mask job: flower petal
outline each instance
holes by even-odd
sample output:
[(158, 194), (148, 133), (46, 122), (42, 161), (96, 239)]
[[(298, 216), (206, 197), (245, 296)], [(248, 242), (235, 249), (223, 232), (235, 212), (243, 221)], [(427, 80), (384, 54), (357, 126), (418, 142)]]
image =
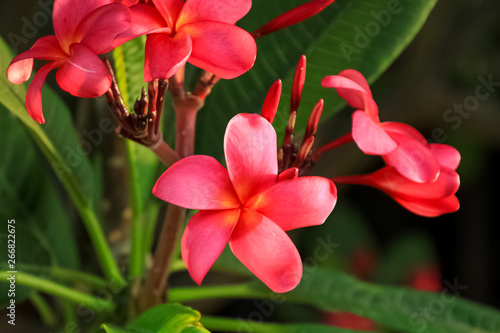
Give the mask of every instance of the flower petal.
[(192, 216), (184, 232), (181, 242), (181, 252), (183, 260), (191, 276), (196, 283), (200, 285), (206, 274), (223, 251), (240, 216), (240, 209), (232, 209), (234, 210), (200, 211)]
[(428, 145), (427, 141), (423, 135), (417, 130), (411, 126), (403, 123), (395, 122), (384, 122), (379, 124), (387, 133), (392, 134), (400, 134), (410, 138), (426, 146)]
[(231, 119), (227, 126), (224, 139), (224, 147), (225, 155), (229, 176), (241, 202), (245, 202), (256, 194), (265, 190), (275, 184), (277, 180), (278, 167), (277, 163), (276, 132), (270, 123), (264, 118), (256, 114), (239, 114)]
[(174, 29), (178, 16), (184, 5), (183, 0), (152, 0), (155, 6), (161, 14), (171, 29)]
[(393, 167), (388, 166), (366, 176), (360, 176), (368, 180), (366, 184), (378, 188), (391, 196), (395, 196), (409, 201), (415, 198), (428, 199), (438, 199), (450, 196), (456, 193), (460, 184), (460, 180), (458, 174), (454, 171), (448, 168), (442, 168), (437, 179), (434, 181), (426, 183), (415, 182), (404, 177)]
[(96, 54), (102, 54), (109, 51), (116, 37), (120, 34), (128, 30), (132, 21), (132, 16), (130, 11), (127, 6), (115, 3), (103, 6), (89, 13), (80, 23), (75, 31), (74, 42), (79, 42), (87, 47)]
[(111, 85), (112, 81), (111, 77), (107, 69), (98, 56), (84, 45), (76, 43), (71, 45), (71, 55), (64, 64), (57, 72), (56, 77), (58, 83), (62, 89), (77, 97), (93, 98), (101, 96), (108, 90)]
[(249, 33), (242, 29), (231, 24), (218, 22), (202, 22), (198, 23), (186, 24), (182, 26), (180, 31), (186, 31), (192, 39), (193, 49), (191, 56), (188, 61), (194, 65), (210, 72), (224, 79), (231, 79), (241, 75), (248, 71), (254, 64), (256, 56), (256, 46), (255, 41)]
[(303, 227), (322, 224), (331, 213), (336, 203), (337, 197), (337, 191), (335, 186), (331, 180), (320, 177), (300, 177), (295, 179), (280, 181), (265, 191), (256, 195), (248, 202), (247, 207), (256, 211), (265, 216), (281, 227), (285, 231)]
[[(321, 83), (323, 87), (336, 89), (338, 94), (350, 105), (354, 108), (364, 110), (374, 121), (378, 122), (378, 108), (372, 97), (370, 89), (365, 90), (366, 86), (364, 83), (359, 84), (347, 77), (338, 75), (333, 75), (324, 77)], [(348, 73), (349, 75), (353, 73)]]
[(461, 160), (461, 156), (459, 152), (453, 147), (448, 145), (442, 144), (429, 144), (429, 148), (434, 155), (438, 160), (442, 167), (443, 166), (449, 168), (453, 170), (456, 170)]
[(251, 210), (246, 209), (242, 211), (239, 222), (234, 229), (229, 242), (230, 248), (237, 258), (253, 273), (273, 291), (279, 293), (287, 292), (295, 288), (298, 284), (302, 276), (302, 264), (299, 253), (291, 240), (281, 228), (268, 218), (258, 213)]
[(32, 81), (28, 89), (26, 97), (26, 108), (29, 114), (34, 120), (40, 124), (45, 123), (42, 106), (42, 88), (48, 74), (51, 70), (57, 68), (59, 64), (52, 62), (45, 65), (37, 72)]
[(171, 29), (167, 27), (167, 24), (161, 15), (155, 7), (149, 5), (137, 4), (129, 8), (132, 15), (132, 21), (129, 28), (118, 36), (115, 39), (111, 47), (113, 49), (128, 41), (140, 36), (151, 33), (161, 33), (170, 34)]
[(412, 138), (402, 134), (388, 132), (392, 139), (398, 143), (398, 148), (383, 157), (387, 164), (393, 166), (405, 177), (416, 182), (430, 182), (436, 180), (439, 175), (440, 169), (440, 165), (437, 159), (428, 147), (420, 142)]
[(153, 189), (153, 194), (163, 200), (179, 206), (191, 209), (223, 209), (238, 208), (240, 204), (229, 177), (227, 170), (213, 157), (201, 155), (193, 155), (185, 158), (177, 162), (164, 172), (157, 181)]
[(145, 48), (145, 60), (144, 79), (147, 83), (156, 78), (162, 78), (166, 79), (172, 77), (186, 62), (190, 56), (192, 49), (192, 42), (190, 36), (185, 32), (180, 31), (173, 38), (165, 34), (150, 34), (147, 39)]
[(55, 34), (63, 50), (68, 53), (70, 45), (74, 42), (74, 35), (79, 24), (86, 16), (94, 10), (102, 6), (110, 4), (110, 0), (87, 0), (83, 1), (79, 0), (58, 0), (54, 2), (53, 15), (53, 23)]
[(252, 4), (252, 0), (188, 0), (185, 4), (178, 18), (177, 27), (178, 28), (184, 24), (209, 21), (222, 22), (233, 24), (246, 15), (249, 11)]
[(436, 200), (434, 199), (422, 199), (407, 201), (403, 199), (398, 198), (394, 198), (397, 202), (405, 208), (414, 213), (421, 216), (430, 217), (436, 217), (444, 214), (456, 212), (460, 206), (458, 198), (454, 195), (448, 197)]
[(364, 153), (374, 155), (385, 155), (395, 150), (398, 146), (396, 142), (371, 118), (363, 111), (359, 110), (354, 112), (352, 116), (353, 120), (353, 128), (352, 133), (354, 140), (358, 146)]
[(18, 55), (12, 60), (7, 70), (7, 76), (10, 82), (17, 84), (27, 81), (30, 78), (32, 70), (34, 58), (44, 60), (58, 60), (63, 59), (67, 56), (60, 48), (58, 41), (55, 35), (40, 37), (29, 50)]

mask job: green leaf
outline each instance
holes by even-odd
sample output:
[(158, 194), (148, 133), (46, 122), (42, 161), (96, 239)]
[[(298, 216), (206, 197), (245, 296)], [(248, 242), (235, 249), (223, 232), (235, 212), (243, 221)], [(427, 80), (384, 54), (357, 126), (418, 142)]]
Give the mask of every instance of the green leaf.
[[(338, 74), (342, 69), (352, 68), (361, 71), (371, 83), (385, 71), (415, 36), (425, 21), (437, 0), (410, 1), (366, 0), (337, 0), (320, 14), (294, 26), (257, 39), (258, 51), (256, 64), (250, 71), (237, 79), (219, 82), (215, 87), (198, 119), (197, 152), (222, 158), (222, 144), (225, 127), (232, 116), (240, 112), (253, 113), (260, 112), (267, 91), (275, 80), (280, 79), (284, 80), (283, 95), (274, 125), (281, 137), (284, 132), (290, 100), (291, 84), (295, 67), (300, 56), (304, 53), (308, 58), (306, 82), (296, 124), (297, 133), (304, 129), (308, 117), (315, 103), (321, 98), (325, 99), (324, 119), (340, 109), (345, 104), (332, 89), (321, 88), (320, 82), (324, 76)], [(239, 24), (250, 32), (276, 16), (309, 0), (277, 0), (272, 2), (266, 1), (255, 1), (249, 14)], [(375, 27), (380, 27), (380, 32), (372, 36), (363, 48), (358, 31)], [(391, 9), (396, 14), (390, 14), (389, 24), (379, 24), (373, 13), (378, 13)], [(346, 58), (342, 49), (351, 46), (357, 51)], [(394, 3), (400, 3), (400, 6), (390, 7)]]
[(446, 288), (440, 293), (431, 293), (402, 288), (382, 286), (363, 282), (344, 274), (318, 269), (307, 280), (303, 280), (296, 289), (286, 295), (287, 299), (304, 303), (329, 311), (341, 310), (351, 312), (370, 319), (389, 327), (412, 333), (424, 332), (429, 333), (462, 333), (474, 332), (478, 333), (499, 332), (500, 328), (500, 313), (496, 310), (459, 298), (463, 289), (458, 280), (445, 282)]
[(199, 312), (179, 304), (164, 304), (155, 307), (147, 311), (140, 316), (126, 327), (126, 330), (120, 329), (108, 324), (103, 325), (103, 327), (107, 333), (210, 333), (199, 324), (200, 316)]
[[(6, 109), (0, 103), (0, 141), (8, 144), (0, 145), (0, 198), (0, 211), (1, 225), (0, 236), (2, 248), (7, 248), (8, 238), (8, 220), (15, 219), (15, 236), (9, 238), (15, 240), (15, 267), (8, 267), (7, 251), (1, 251), (0, 260), (0, 270), (10, 271), (15, 270), (21, 270), (35, 273), (39, 275), (47, 275), (51, 266), (55, 266), (74, 269), (79, 266), (75, 237), (72, 232), (69, 218), (62, 204), (61, 198), (53, 181), (49, 178), (40, 177), (40, 171), (44, 170), (42, 161), (32, 142), (26, 134), (19, 120), (10, 115)], [(16, 299), (19, 303), (30, 295), (28, 289), (20, 286), (17, 292)], [(4, 306), (8, 300), (6, 292), (1, 292), (0, 297), (0, 306)], [(1, 280), (2, 291), (8, 285)]]
[[(127, 151), (130, 171), (131, 201), (133, 225), (132, 236), (131, 265), (130, 276), (142, 276), (144, 264), (144, 250), (147, 250), (143, 244), (150, 238), (145, 229), (146, 221), (150, 219), (150, 214), (155, 215), (159, 205), (153, 204), (152, 199), (152, 189), (156, 180), (156, 174), (159, 163), (158, 157), (149, 149), (129, 140), (126, 140)], [(117, 48), (113, 52), (117, 81), (128, 109), (132, 111), (136, 99), (140, 96), (141, 90), (144, 85), (143, 79), (144, 65), (145, 43), (145, 36), (133, 40)], [(149, 228), (150, 231), (155, 228)]]
[[(44, 114), (48, 124), (41, 126), (31, 119), (26, 111), (24, 103), (26, 89), (26, 85), (17, 86), (10, 83), (4, 75), (0, 75), (0, 104), (4, 105), (8, 110), (20, 120), (45, 156), (53, 169), (65, 187), (82, 218), (86, 226), (102, 266), (106, 274), (121, 284), (125, 283), (110, 251), (93, 207), (94, 189), (95, 183), (92, 167), (85, 153), (81, 147), (76, 133), (73, 126), (68, 108), (64, 104), (50, 88), (45, 87), (43, 91), (44, 109)], [(5, 73), (12, 55), (5, 41), (0, 38), (0, 73)], [(35, 173), (38, 178), (40, 174)]]

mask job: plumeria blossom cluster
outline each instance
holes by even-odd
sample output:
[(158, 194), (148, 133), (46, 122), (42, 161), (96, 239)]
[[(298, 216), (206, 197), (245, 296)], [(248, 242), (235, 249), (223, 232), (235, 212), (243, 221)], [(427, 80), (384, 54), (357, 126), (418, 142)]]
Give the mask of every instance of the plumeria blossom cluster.
[[(406, 124), (380, 121), (378, 107), (362, 74), (354, 70), (344, 70), (339, 75), (325, 76), (322, 86), (333, 88), (355, 109), (351, 132), (317, 149), (313, 148), (324, 101), (320, 100), (313, 109), (300, 146), (295, 142), (294, 127), (306, 75), (306, 60), (303, 55), (298, 64), (293, 83), (290, 113), (282, 146), (278, 150), (276, 133), (272, 125), (278, 108), (282, 86), (279, 80), (274, 83), (265, 100), (261, 114), (238, 114), (227, 125), (223, 144), (227, 169), (211, 156), (172, 152), (164, 162), (169, 167), (156, 183), (152, 191), (157, 197), (174, 205), (200, 211), (192, 216), (182, 237), (181, 246), (182, 257), (194, 281), (200, 284), (227, 244), (238, 259), (274, 292), (287, 292), (297, 287), (302, 275), (302, 263), (298, 251), (286, 232), (293, 229), (323, 224), (332, 211), (337, 201), (337, 189), (333, 182), (367, 185), (380, 189), (410, 211), (423, 216), (436, 216), (458, 210), (459, 203), (455, 195), (460, 183), (456, 170), (461, 159), (458, 151), (448, 145), (428, 143), (418, 131)], [(142, 1), (86, 0), (56, 0), (53, 13), (54, 35), (40, 38), (29, 50), (15, 57), (8, 68), (6, 77), (16, 85), (30, 79), (34, 59), (49, 61), (36, 74), (27, 92), (26, 107), (30, 116), (40, 124), (45, 122), (42, 109), (42, 87), (50, 70), (57, 69), (56, 79), (62, 89), (77, 97), (98, 97), (105, 94), (113, 111), (120, 123), (122, 135), (152, 149), (166, 149), (158, 128), (164, 96), (170, 82), (184, 86), (182, 70), (187, 62), (204, 70), (203, 78), (209, 77), (208, 86), (219, 78), (232, 79), (245, 73), (253, 66), (257, 52), (255, 39), (309, 18), (331, 4), (334, 0), (312, 0), (283, 14), (251, 33), (236, 26), (237, 22), (251, 10), (251, 0), (148, 0)], [(134, 108), (135, 113), (130, 113), (125, 106), (109, 62), (98, 57), (141, 35), (147, 35), (145, 50), (144, 79), (148, 84), (148, 95), (143, 91)], [(326, 151), (353, 141), (364, 154), (381, 156), (387, 165), (373, 174), (327, 178), (306, 175)], [(180, 108), (175, 110), (177, 116), (187, 109)], [(186, 100), (192, 95), (188, 93), (181, 96)]]
[[(321, 84), (336, 89), (349, 104), (359, 109), (353, 113), (353, 131), (317, 150), (313, 149), (317, 128), (324, 104), (323, 100), (318, 101), (312, 112), (300, 146), (294, 142), (294, 126), (306, 75), (306, 58), (302, 56), (297, 66), (292, 89), (290, 114), (282, 147), (276, 150), (276, 133), (271, 125), (278, 109), (282, 86), (281, 81), (276, 81), (268, 92), (261, 115), (239, 114), (230, 121), (225, 132), (224, 145), (227, 170), (212, 157), (194, 155), (178, 162), (161, 175), (152, 192), (161, 199), (179, 206), (201, 210), (190, 219), (181, 241), (182, 257), (193, 278), (199, 285), (228, 242), (232, 251), (244, 265), (275, 292), (287, 292), (299, 283), (302, 272), (300, 257), (284, 231), (302, 227), (322, 224), (333, 209), (337, 198), (337, 191), (333, 182), (370, 185), (387, 193), (408, 210), (423, 216), (436, 216), (458, 210), (458, 203), (455, 194), (460, 183), (456, 170), (461, 157), (454, 147), (441, 144), (428, 144), (417, 130), (403, 123), (381, 123), (378, 118), (378, 109), (365, 78), (358, 71), (346, 70), (335, 76), (326, 76)], [(326, 151), (352, 141), (366, 154), (382, 156), (388, 165), (370, 175), (335, 177), (330, 180), (322, 177), (303, 177)]]
[(20, 84), (30, 79), (34, 59), (50, 61), (37, 72), (27, 92), (26, 107), (30, 116), (41, 125), (45, 122), (42, 107), (42, 87), (50, 71), (58, 69), (56, 76), (59, 86), (74, 96), (87, 98), (100, 97), (111, 88), (112, 79), (108, 70), (98, 57), (131, 40), (142, 35), (148, 35), (145, 53), (144, 81), (149, 82), (155, 79), (169, 79), (188, 62), (224, 79), (236, 78), (246, 72), (253, 66), (256, 56), (256, 38), (304, 20), (316, 14), (334, 1), (314, 0), (283, 14), (250, 34), (234, 24), (247, 14), (251, 7), (251, 0), (236, 0), (232, 1), (218, 0), (168, 0), (55, 0), (53, 16), (54, 35), (42, 37), (27, 51), (20, 54), (13, 59), (7, 71), (9, 82)]

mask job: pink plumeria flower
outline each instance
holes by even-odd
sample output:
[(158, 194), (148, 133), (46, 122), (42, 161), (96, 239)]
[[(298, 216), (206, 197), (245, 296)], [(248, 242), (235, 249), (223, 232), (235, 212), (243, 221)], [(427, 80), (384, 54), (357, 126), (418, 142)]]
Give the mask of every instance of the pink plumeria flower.
[(436, 180), (439, 174), (440, 166), (438, 161), (428, 148), (425, 138), (414, 128), (406, 124), (393, 122), (380, 122), (378, 114), (378, 107), (373, 99), (371, 91), (366, 80), (361, 73), (350, 69), (342, 71), (339, 75), (327, 76), (322, 80), (323, 87), (335, 88), (341, 97), (345, 99), (350, 105), (358, 110), (353, 113), (352, 137), (358, 146), (364, 153), (374, 155), (381, 155), (388, 164), (394, 166), (402, 175), (415, 182), (430, 182)]
[(422, 183), (413, 181), (405, 177), (398, 172), (395, 167), (389, 165), (371, 174), (357, 176), (335, 177), (332, 179), (337, 183), (342, 183), (366, 185), (374, 187), (384, 192), (390, 196), (401, 205), (410, 211), (421, 216), (434, 217), (444, 214), (454, 212), (459, 209), (459, 201), (455, 195), (460, 185), (459, 175), (455, 171), (460, 162), (460, 154), (456, 149), (448, 145), (440, 144), (429, 144), (428, 148), (438, 160), (440, 164), (440, 170), (438, 178), (432, 182)]
[(153, 0), (154, 4), (163, 17), (162, 24), (171, 29), (171, 33), (160, 33), (150, 34), (147, 38), (144, 80), (148, 82), (157, 78), (170, 78), (187, 62), (210, 72), (224, 79), (231, 79), (241, 75), (247, 71), (253, 66), (256, 56), (256, 45), (254, 39), (249, 33), (234, 24), (251, 9), (251, 0), (188, 0), (184, 2), (180, 0)]
[(33, 59), (50, 60), (36, 74), (28, 90), (26, 98), (26, 107), (29, 114), (34, 120), (41, 124), (45, 122), (42, 109), (42, 87), (49, 72), (54, 69), (59, 68), (56, 75), (57, 81), (61, 88), (74, 96), (83, 97), (97, 97), (103, 95), (109, 88), (111, 84), (111, 75), (97, 55), (107, 53), (117, 46), (146, 32), (165, 28), (156, 25), (149, 17), (160, 16), (153, 7), (144, 5), (136, 5), (129, 8), (125, 5), (106, 0), (55, 0), (53, 14), (54, 35), (42, 37), (27, 51), (20, 54), (13, 59), (7, 70), (7, 77), (12, 83), (19, 84), (25, 82), (30, 78), (33, 66)]
[(200, 211), (191, 218), (183, 235), (181, 245), (183, 259), (194, 281), (199, 285), (228, 242), (233, 253), (246, 267), (275, 292), (287, 292), (297, 287), (302, 275), (302, 265), (299, 253), (285, 231), (303, 227), (322, 224), (332, 211), (336, 202), (336, 188), (332, 181), (321, 177), (297, 177), (298, 169), (292, 168), (278, 175), (276, 131), (266, 119), (257, 114), (239, 114), (230, 121), (225, 132), (224, 147), (227, 170), (215, 159), (208, 156), (196, 155), (185, 158), (171, 166), (158, 180), (153, 190), (154, 196), (176, 205)]

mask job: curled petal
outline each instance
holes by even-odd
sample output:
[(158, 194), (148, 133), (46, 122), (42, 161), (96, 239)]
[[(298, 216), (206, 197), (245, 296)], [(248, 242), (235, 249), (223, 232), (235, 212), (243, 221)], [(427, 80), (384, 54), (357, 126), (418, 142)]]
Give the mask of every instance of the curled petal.
[(201, 155), (196, 155), (185, 158), (177, 162), (164, 172), (158, 180), (153, 189), (153, 194), (163, 200), (179, 206), (191, 209), (204, 209), (215, 210), (235, 208), (239, 207), (240, 203), (234, 190), (227, 171), (217, 160), (212, 157)]
[(191, 276), (196, 283), (200, 284), (209, 270), (220, 255), (224, 249), (238, 220), (240, 213), (239, 209), (232, 210), (200, 211), (191, 218), (184, 232), (181, 242), (181, 252), (183, 260)]
[(161, 78), (167, 79), (171, 77), (186, 63), (192, 52), (192, 42), (190, 36), (185, 32), (182, 31), (177, 33), (173, 38), (165, 34), (152, 34), (148, 36), (145, 48), (145, 60), (144, 79), (147, 83), (154, 79)]
[(430, 217), (436, 217), (444, 214), (456, 212), (460, 206), (458, 198), (454, 195), (448, 197), (436, 200), (437, 199), (421, 199), (408, 201), (403, 199), (398, 198), (394, 198), (397, 202), (405, 208), (414, 213), (421, 216)]
[(58, 41), (55, 35), (40, 37), (29, 50), (18, 55), (12, 60), (7, 70), (7, 76), (10, 82), (17, 84), (27, 81), (31, 75), (33, 64), (33, 59), (50, 60), (54, 61), (66, 58), (67, 56), (60, 48)]
[(425, 146), (428, 146), (427, 140), (425, 138), (420, 132), (411, 126), (403, 123), (393, 122), (384, 122), (379, 125), (390, 135), (395, 134), (403, 135), (416, 141), (420, 143)]
[(281, 95), (282, 89), (282, 81), (278, 79), (271, 87), (268, 92), (266, 96), (262, 110), (261, 115), (266, 119), (272, 124), (272, 123), (277, 112)]
[(372, 96), (371, 90), (365, 77), (358, 71), (352, 69), (348, 69), (340, 72), (339, 75), (349, 79), (357, 84), (364, 89), (365, 93), (366, 92), (371, 98)]
[(439, 175), (440, 169), (440, 165), (437, 159), (428, 147), (420, 142), (410, 137), (404, 135), (392, 133), (388, 133), (394, 141), (398, 143), (398, 148), (383, 157), (387, 164), (393, 166), (405, 177), (413, 181), (422, 183), (436, 180)]
[(190, 23), (211, 21), (228, 23), (230, 24), (234, 24), (248, 13), (252, 4), (252, 0), (213, 0), (209, 1), (205, 0), (188, 0), (185, 4), (178, 18), (177, 27), (178, 28), (184, 24)]
[(415, 182), (408, 179), (403, 176), (393, 167), (387, 166), (367, 176), (368, 181), (367, 185), (373, 186), (392, 196), (396, 196), (402, 199), (411, 200), (415, 198), (426, 199), (438, 199), (450, 196), (456, 193), (460, 184), (460, 180), (458, 174), (453, 170), (446, 168), (442, 168), (438, 177), (435, 181), (424, 183)]
[(83, 1), (77, 0), (58, 0), (54, 2), (53, 17), (53, 23), (55, 34), (63, 50), (68, 53), (70, 45), (74, 42), (74, 36), (78, 26), (85, 17), (94, 10), (102, 6), (110, 4), (110, 0), (87, 0)]
[(263, 26), (251, 33), (256, 38), (260, 37), (278, 30), (283, 29), (287, 27), (303, 21), (317, 14), (329, 5), (335, 1), (333, 0), (314, 0), (308, 2), (289, 11), (277, 17), (269, 22)]
[(282, 229), (272, 221), (259, 213), (246, 209), (242, 211), (239, 222), (234, 229), (229, 242), (230, 248), (237, 258), (253, 273), (273, 291), (279, 293), (287, 292), (295, 288), (298, 284), (302, 276), (302, 263), (298, 252), (292, 241)]
[(175, 29), (175, 24), (182, 9), (184, 5), (183, 0), (152, 0), (155, 6), (161, 14), (167, 23), (168, 27)]
[(364, 153), (374, 155), (384, 155), (388, 154), (396, 149), (398, 145), (383, 129), (364, 112), (360, 110), (354, 112), (352, 116), (353, 120), (353, 126), (352, 135), (354, 140), (358, 146)]
[(239, 197), (241, 202), (245, 202), (254, 195), (261, 192), (270, 187), (276, 182), (278, 168), (277, 163), (276, 132), (270, 123), (264, 118), (259, 115), (253, 114), (239, 114), (232, 118), (227, 126), (224, 141), (224, 147), (225, 155), (229, 176)]
[(112, 82), (111, 77), (107, 69), (97, 55), (85, 46), (81, 44), (73, 44), (70, 49), (71, 55), (64, 64), (57, 72), (56, 79), (61, 88), (74, 96), (89, 98), (94, 98), (103, 95), (109, 88)]
[(321, 83), (323, 87), (336, 89), (338, 94), (350, 105), (354, 108), (364, 110), (375, 122), (379, 122), (378, 115), (378, 108), (371, 95), (371, 91), (366, 89), (367, 85), (362, 82), (359, 83), (347, 77), (338, 75), (324, 77)]
[(148, 5), (138, 4), (129, 8), (132, 15), (132, 21), (129, 28), (127, 30), (116, 37), (111, 47), (113, 49), (120, 45), (137, 37), (151, 33), (161, 33), (170, 34), (171, 29), (167, 27), (167, 24), (161, 15), (155, 7)]
[(438, 160), (441, 165), (452, 170), (456, 170), (461, 160), (461, 156), (459, 152), (453, 147), (448, 145), (442, 144), (429, 144), (429, 148), (434, 155)]
[(285, 231), (303, 227), (322, 224), (331, 213), (336, 203), (337, 197), (337, 191), (335, 186), (331, 180), (320, 177), (300, 177), (295, 179), (280, 181), (270, 188), (263, 192), (256, 195), (248, 202), (246, 206), (269, 218), (278, 225)]
[(32, 81), (28, 89), (26, 97), (26, 108), (29, 114), (34, 120), (40, 124), (45, 123), (42, 106), (42, 88), (48, 74), (51, 70), (57, 68), (59, 64), (52, 62), (45, 65), (37, 72)]
[(81, 21), (76, 30), (73, 41), (75, 42), (79, 42), (91, 50), (96, 54), (102, 54), (110, 50), (115, 38), (120, 34), (128, 30), (132, 21), (132, 16), (130, 11), (127, 6), (120, 4), (113, 3), (101, 7), (91, 12)]
[(256, 46), (255, 41), (248, 32), (238, 27), (231, 24), (218, 22), (200, 22), (198, 23), (186, 24), (182, 26), (182, 30), (188, 33), (192, 40), (192, 48), (193, 48), (189, 62), (194, 65), (210, 72), (224, 79), (231, 79), (241, 75), (248, 71), (254, 64), (256, 56)]

